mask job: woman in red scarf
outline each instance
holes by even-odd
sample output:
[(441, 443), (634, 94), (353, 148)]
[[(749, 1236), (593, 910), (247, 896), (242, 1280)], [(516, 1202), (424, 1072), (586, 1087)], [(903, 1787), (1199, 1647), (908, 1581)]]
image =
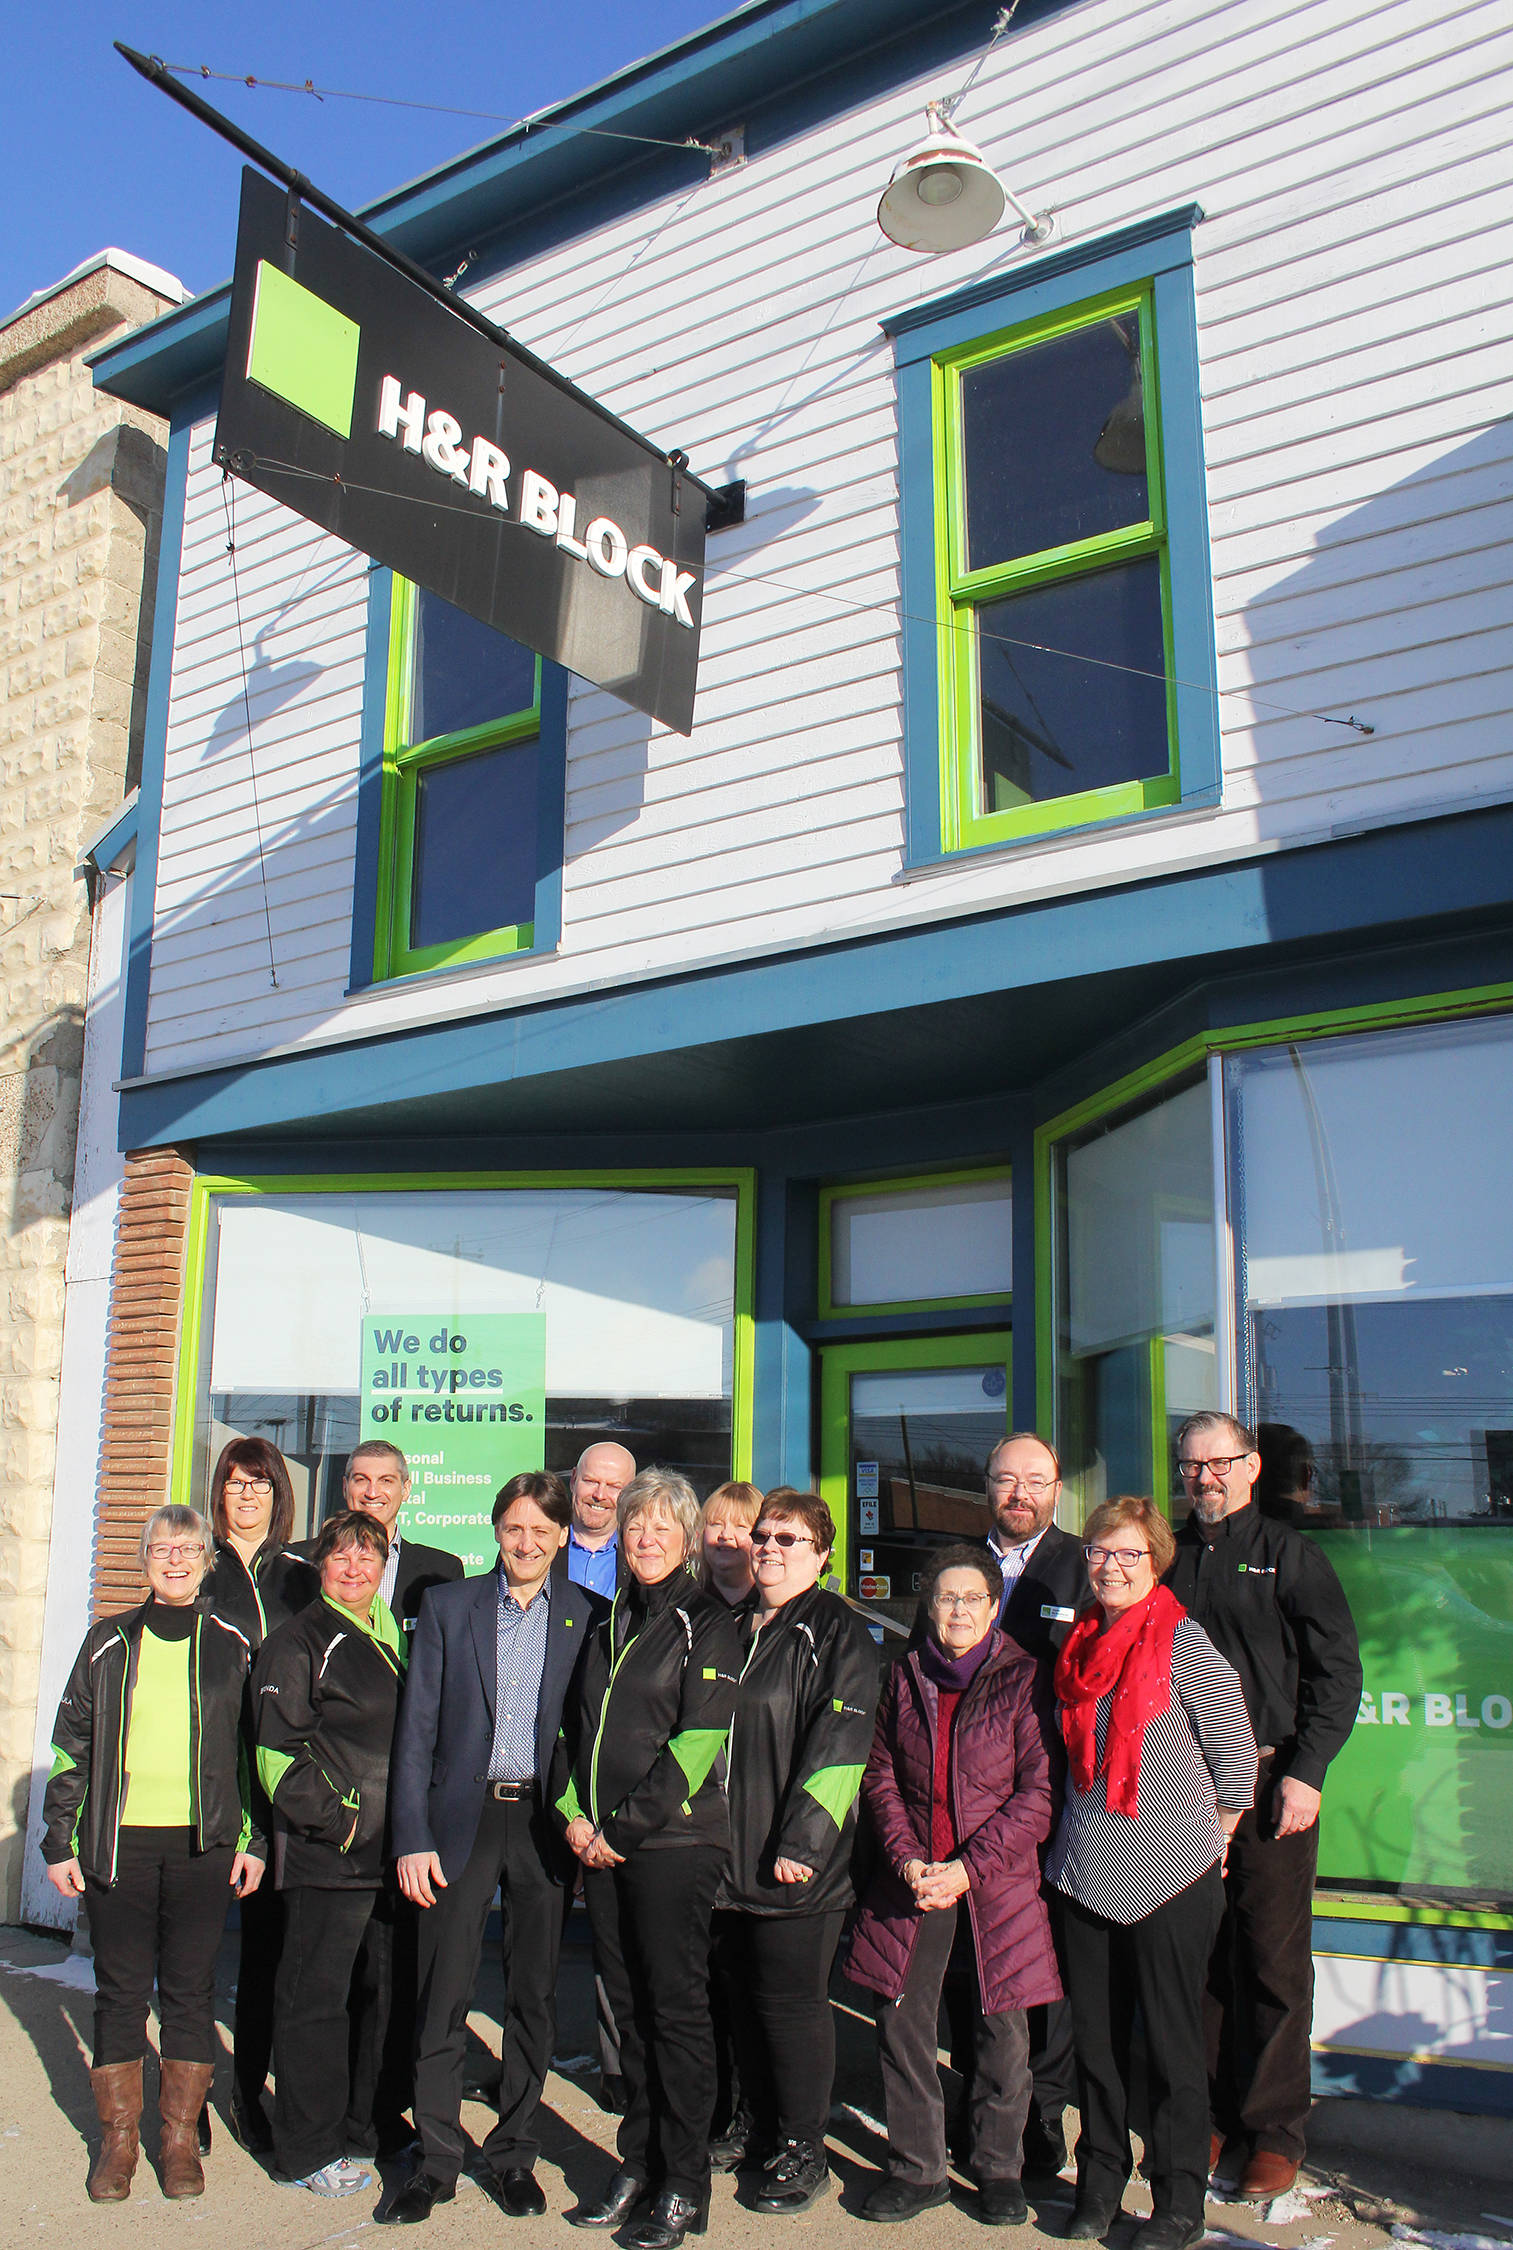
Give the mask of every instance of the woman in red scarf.
[(1254, 1797), (1258, 1754), (1236, 1674), (1160, 1579), (1174, 1558), (1172, 1530), (1152, 1499), (1121, 1497), (1094, 1511), (1084, 1532), (1092, 1604), (1084, 1609), (1060, 1653), (1054, 1678), (1069, 1767), (1065, 1810), (1045, 1871), (1059, 1893), (1078, 2073), (1081, 2128), (1073, 2238), (1102, 2239), (1118, 2214), (1131, 2166), (1128, 2108), (1132, 2027), (1137, 2005), (1145, 2021), (1149, 2114), (1145, 2167), (1152, 2191), (1153, 2214), (1139, 2232), (1137, 2250), (1186, 2250), (1202, 2236), (1210, 2126), (1201, 2004), (1208, 1962), (1223, 1909), (1222, 1867), (1229, 1835)]

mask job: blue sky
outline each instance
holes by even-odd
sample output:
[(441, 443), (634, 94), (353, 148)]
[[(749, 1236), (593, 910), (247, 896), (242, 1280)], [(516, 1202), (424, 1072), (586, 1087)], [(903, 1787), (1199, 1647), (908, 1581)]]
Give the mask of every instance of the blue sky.
[[(115, 38), (172, 63), (494, 112), (509, 120), (564, 97), (727, 12), (720, 0), (575, 0), (542, 6), (541, 0), (450, 0), (445, 8), (391, 0), (263, 0), (255, 10), (208, 0), (26, 0), (8, 10), (0, 183), (10, 221), (0, 238), (0, 317), (99, 249), (112, 244), (167, 269), (196, 291), (230, 276), (242, 158), (128, 68), (112, 49)], [(351, 209), (504, 129), (467, 117), (195, 81), (206, 97)]]

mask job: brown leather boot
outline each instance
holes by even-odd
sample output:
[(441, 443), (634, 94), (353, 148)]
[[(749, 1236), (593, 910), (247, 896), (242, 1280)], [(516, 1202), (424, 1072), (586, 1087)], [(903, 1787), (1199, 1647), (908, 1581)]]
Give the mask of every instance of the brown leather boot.
[(199, 2114), (209, 2095), (215, 2066), (166, 2058), (161, 2063), (160, 2110), (162, 2121), (159, 2168), (162, 2191), (166, 2198), (179, 2199), (201, 2195), (204, 2190), (204, 2175), (198, 2148)]
[(101, 2148), (89, 2176), (87, 2193), (93, 2201), (126, 2200), (138, 2161), (140, 2144), (139, 2132), (142, 2103), (142, 2063), (140, 2059), (91, 2069), (91, 2084), (103, 2132)]

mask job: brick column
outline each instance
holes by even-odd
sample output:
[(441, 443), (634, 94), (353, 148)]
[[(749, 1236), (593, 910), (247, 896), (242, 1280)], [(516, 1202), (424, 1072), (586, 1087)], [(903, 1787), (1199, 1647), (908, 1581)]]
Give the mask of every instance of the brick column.
[(146, 1588), (139, 1560), (140, 1531), (148, 1515), (169, 1498), (177, 1362), (184, 1284), (185, 1255), (193, 1168), (176, 1150), (128, 1153), (119, 1205), (111, 1297), (101, 1454), (94, 1602), (96, 1616), (142, 1600)]

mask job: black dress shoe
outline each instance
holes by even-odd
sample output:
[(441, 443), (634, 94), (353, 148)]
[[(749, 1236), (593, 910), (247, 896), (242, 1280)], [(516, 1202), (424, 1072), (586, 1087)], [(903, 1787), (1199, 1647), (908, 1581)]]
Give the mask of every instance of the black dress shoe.
[(648, 2183), (637, 2175), (622, 2171), (614, 2176), (603, 2198), (596, 2204), (585, 2203), (566, 2215), (568, 2223), (578, 2227), (613, 2229), (628, 2221), (636, 2209), (650, 2194)]
[(737, 2107), (723, 2133), (709, 2144), (710, 2161), (714, 2169), (720, 2171), (736, 2171), (747, 2161), (753, 2149), (757, 2131), (755, 2117), (749, 2108), (743, 2105)]
[(1140, 2228), (1136, 2236), (1136, 2250), (1188, 2250), (1200, 2241), (1205, 2230), (1204, 2218), (1184, 2219), (1170, 2212), (1154, 2213)]
[(794, 2215), (810, 2209), (828, 2189), (830, 2176), (824, 2143), (789, 2137), (764, 2167), (763, 2182), (750, 2207), (763, 2214)]
[(502, 2074), (496, 2066), (492, 2071), (481, 2066), (465, 2071), (461, 2094), (462, 2100), (478, 2102), (497, 2108), (501, 2092)]
[(947, 2181), (921, 2182), (885, 2174), (874, 2183), (858, 2210), (858, 2216), (864, 2220), (879, 2223), (899, 2223), (911, 2220), (927, 2209), (946, 2203), (949, 2199), (949, 2185)]
[(493, 2198), (506, 2215), (512, 2217), (543, 2215), (547, 2207), (545, 2197), (530, 2168), (516, 2166), (494, 2173), (489, 2183)]
[(456, 2182), (438, 2179), (422, 2170), (401, 2186), (375, 2213), (377, 2224), (415, 2224), (427, 2221), (435, 2204), (454, 2200)]
[(1121, 2211), (1121, 2200), (1107, 2194), (1078, 2189), (1074, 2211), (1064, 2230), (1065, 2238), (1076, 2240), (1103, 2240)]
[(646, 2216), (626, 2232), (624, 2240), (631, 2250), (679, 2250), (687, 2233), (703, 2235), (707, 2227), (709, 2197), (707, 2188), (701, 2197), (691, 2198), (666, 2189), (658, 2190)]
[(1027, 2223), (1029, 2206), (1020, 2180), (1002, 2178), (986, 2180), (979, 2183), (976, 2213), (982, 2223), (990, 2225), (1016, 2225)]

